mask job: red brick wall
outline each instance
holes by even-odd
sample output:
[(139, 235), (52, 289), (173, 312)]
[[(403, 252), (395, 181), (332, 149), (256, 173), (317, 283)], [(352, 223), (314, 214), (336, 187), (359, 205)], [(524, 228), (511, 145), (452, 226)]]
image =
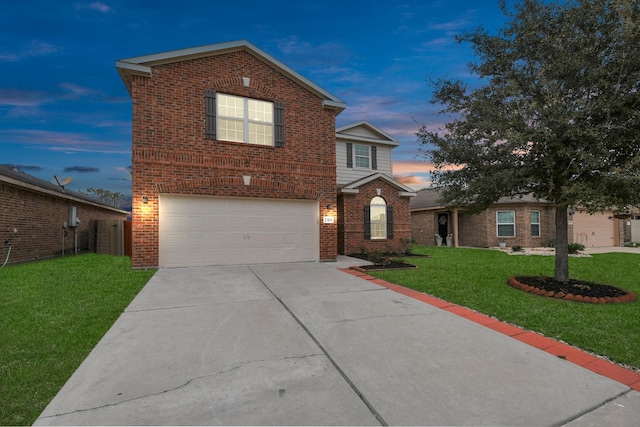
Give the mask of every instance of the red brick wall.
[[(95, 251), (95, 228), (97, 220), (110, 219), (126, 220), (126, 214), (100, 208), (95, 206), (31, 191), (7, 184), (0, 184), (0, 265), (5, 262), (8, 246), (4, 241), (11, 240), (12, 250), (9, 260), (10, 263), (61, 256), (63, 249), (63, 223), (68, 222), (68, 208), (75, 205), (77, 217), (82, 221), (77, 229), (78, 235), (78, 252)], [(64, 238), (64, 251), (66, 255), (75, 254), (75, 229), (67, 227), (67, 234)]]
[(476, 214), (471, 214), (460, 211), (458, 215), (458, 230), (459, 234), (458, 241), (459, 246), (479, 247), (498, 246), (497, 242), (491, 245), (488, 243), (490, 238), (495, 238), (496, 231), (495, 224), (495, 211), (490, 212), (493, 217), (493, 222), (491, 226), (488, 218), (490, 215), (486, 210)]
[[(347, 194), (340, 196), (338, 216), (341, 244), (340, 249), (342, 254), (361, 253), (363, 246), (369, 250), (376, 249), (381, 252), (399, 252), (405, 249), (407, 241), (411, 238), (410, 197), (399, 197), (399, 190), (382, 180), (378, 179), (361, 186), (358, 194), (352, 195)], [(384, 198), (388, 206), (393, 206), (394, 222), (394, 238), (381, 240), (364, 240), (364, 207), (370, 204), (372, 198), (378, 195), (376, 189), (381, 189), (380, 196)]]
[[(555, 238), (555, 229), (554, 208), (548, 205), (531, 205), (516, 204), (508, 205), (493, 206), (478, 214), (471, 214), (460, 211), (458, 217), (458, 246), (481, 247), (497, 247), (500, 242), (505, 242), (508, 248), (517, 245), (524, 247), (545, 247)], [(435, 245), (435, 235), (438, 231), (436, 211), (416, 211), (411, 213), (412, 236), (418, 244)], [(510, 238), (497, 237), (496, 214), (500, 210), (514, 210), (516, 218), (516, 237)], [(540, 211), (540, 237), (531, 237), (530, 213), (533, 209)], [(449, 222), (450, 227), (452, 223), (451, 218)], [(453, 213), (449, 212), (450, 218)], [(450, 229), (449, 233), (454, 232)]]
[[(335, 111), (323, 108), (322, 99), (247, 52), (241, 51), (153, 67), (153, 77), (134, 76), (132, 86), (133, 114), (132, 172), (133, 214), (133, 243), (132, 264), (134, 268), (158, 266), (158, 194), (163, 193), (223, 196), (319, 200), (320, 218), (327, 213), (326, 205), (336, 205), (335, 124)], [(285, 103), (285, 147), (279, 148), (205, 139), (204, 90)], [(320, 224), (320, 260), (335, 260), (337, 252), (337, 224)], [(242, 175), (252, 175), (251, 186), (243, 186)], [(243, 85), (242, 77), (250, 78), (249, 88)], [(148, 197), (149, 204), (141, 204), (142, 197)]]
[[(507, 247), (511, 247), (517, 245), (524, 247), (544, 247), (548, 245), (550, 241), (555, 239), (555, 223), (554, 208), (547, 205), (529, 205), (515, 204), (513, 205), (501, 205), (498, 207), (491, 207), (486, 210), (486, 242), (485, 246), (492, 247), (498, 246), (500, 242), (505, 242)], [(516, 237), (511, 238), (497, 237), (496, 218), (496, 212), (510, 210), (515, 211), (516, 223)], [(540, 211), (540, 237), (531, 237), (530, 211), (535, 210)]]
[(426, 211), (415, 211), (411, 213), (411, 236), (418, 245), (436, 245), (435, 235), (438, 231), (437, 225), (437, 213), (433, 211), (430, 210)]

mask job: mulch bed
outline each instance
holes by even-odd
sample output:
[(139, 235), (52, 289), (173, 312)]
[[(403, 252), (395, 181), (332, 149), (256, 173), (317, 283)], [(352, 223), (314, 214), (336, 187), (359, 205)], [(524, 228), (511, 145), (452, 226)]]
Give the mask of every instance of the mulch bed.
[(571, 279), (566, 283), (557, 281), (552, 278), (533, 276), (517, 276), (510, 278), (508, 282), (510, 286), (531, 293), (546, 297), (580, 302), (597, 303), (609, 303), (632, 302), (638, 299), (635, 293), (626, 291), (609, 285), (605, 285), (581, 280)]
[(417, 269), (418, 267), (414, 265), (396, 260), (392, 260), (385, 264), (377, 264), (360, 266), (356, 268), (366, 271), (386, 270), (399, 269)]
[[(431, 258), (431, 255), (413, 254), (390, 253), (381, 257), (387, 261), (376, 263), (372, 265), (359, 266), (355, 268), (362, 271), (398, 270), (396, 269), (417, 269), (417, 266), (401, 261), (394, 259), (396, 257), (409, 258), (413, 257), (418, 258)], [(347, 256), (373, 262), (367, 254), (361, 253), (354, 253)]]

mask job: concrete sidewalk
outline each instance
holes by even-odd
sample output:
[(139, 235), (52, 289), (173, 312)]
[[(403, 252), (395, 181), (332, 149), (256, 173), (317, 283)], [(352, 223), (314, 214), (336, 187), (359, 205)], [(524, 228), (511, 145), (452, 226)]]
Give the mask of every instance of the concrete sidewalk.
[(457, 315), (337, 270), (355, 262), (343, 258), (341, 263), (321, 264), (311, 263), (159, 270), (144, 288), (36, 421), (36, 425), (469, 425), (560, 425), (573, 421), (574, 425), (636, 425), (640, 412), (640, 392)]

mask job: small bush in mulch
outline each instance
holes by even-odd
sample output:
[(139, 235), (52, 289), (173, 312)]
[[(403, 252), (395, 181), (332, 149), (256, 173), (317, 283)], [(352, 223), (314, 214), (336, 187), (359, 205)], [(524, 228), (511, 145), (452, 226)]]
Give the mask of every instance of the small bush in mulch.
[(516, 277), (511, 277), (508, 282), (510, 286), (531, 293), (547, 297), (572, 301), (594, 303), (608, 303), (631, 302), (635, 301), (638, 297), (635, 293), (626, 291), (609, 285), (605, 285), (581, 280), (571, 279), (567, 282), (563, 282), (557, 281), (552, 278), (533, 276), (518, 276)]

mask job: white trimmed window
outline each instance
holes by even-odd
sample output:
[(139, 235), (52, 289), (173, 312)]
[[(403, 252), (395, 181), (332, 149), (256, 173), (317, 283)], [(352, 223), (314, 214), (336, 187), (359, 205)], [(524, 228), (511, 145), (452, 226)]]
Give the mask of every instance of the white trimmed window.
[(205, 90), (204, 96), (205, 110), (205, 138), (212, 140), (239, 142), (283, 148), (285, 144), (284, 119), (284, 103), (277, 101), (271, 102), (218, 93), (213, 90)]
[(370, 203), (370, 210), (371, 238), (372, 240), (379, 239), (387, 239), (387, 206), (385, 200), (379, 196), (374, 196)]
[(534, 237), (540, 237), (540, 211), (535, 210), (530, 212), (531, 232), (531, 236)]
[(496, 211), (497, 237), (515, 237), (515, 211), (510, 210), (508, 211)]
[(368, 146), (370, 145), (347, 143), (346, 146), (346, 163), (347, 168), (377, 170), (377, 147), (374, 145)]
[(217, 94), (217, 138), (225, 141), (242, 142), (261, 145), (274, 145), (273, 126), (274, 109), (272, 102), (263, 101), (236, 96), (223, 94)]
[(370, 155), (369, 146), (358, 144), (354, 144), (354, 152), (355, 168), (363, 168), (370, 169)]

